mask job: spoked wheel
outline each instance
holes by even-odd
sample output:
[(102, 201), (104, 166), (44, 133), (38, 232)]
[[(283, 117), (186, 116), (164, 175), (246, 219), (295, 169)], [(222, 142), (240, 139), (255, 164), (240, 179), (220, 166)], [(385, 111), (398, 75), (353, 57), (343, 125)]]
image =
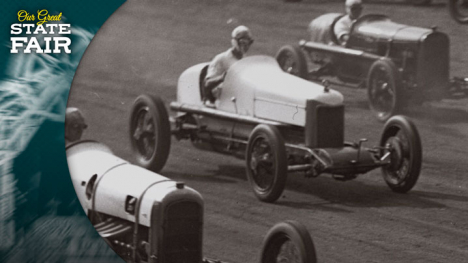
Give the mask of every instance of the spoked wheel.
[(393, 62), (386, 60), (378, 60), (371, 65), (367, 81), (367, 87), (369, 104), (370, 108), (375, 114), (379, 121), (385, 121), (389, 118), (394, 115), (400, 110), (401, 100), (401, 83), (397, 69)]
[(263, 242), (261, 257), (261, 263), (313, 263), (317, 262), (315, 247), (311, 238), (305, 226), (295, 221), (286, 221), (275, 225), (267, 234)]
[(468, 24), (468, 0), (449, 0), (448, 6), (450, 14), (454, 20), (455, 20), (459, 23), (464, 24)]
[(276, 127), (268, 125), (258, 125), (252, 132), (249, 138), (246, 156), (247, 168), (247, 176), (255, 194), (259, 200), (266, 202), (274, 202), (280, 197), (285, 187), (287, 174), (287, 160), (284, 140), (280, 132)]
[(416, 127), (410, 120), (402, 116), (394, 116), (386, 122), (380, 143), (380, 147), (385, 147), (386, 149), (382, 151), (382, 156), (386, 154), (390, 154), (390, 163), (382, 168), (383, 175), (386, 182), (393, 191), (401, 193), (405, 193), (412, 189), (417, 182), (420, 172), (422, 160), (422, 149), (420, 137)]
[(307, 78), (308, 69), (306, 59), (300, 47), (296, 46), (286, 45), (281, 48), (276, 55), (276, 59), (282, 70), (293, 75), (303, 78)]
[(140, 95), (135, 101), (132, 108), (130, 122), (130, 139), (132, 147), (136, 157), (137, 162), (140, 166), (158, 173), (164, 166), (167, 160), (169, 154), (171, 138), (170, 137), (170, 125), (167, 112), (163, 102), (160, 98), (146, 95)]

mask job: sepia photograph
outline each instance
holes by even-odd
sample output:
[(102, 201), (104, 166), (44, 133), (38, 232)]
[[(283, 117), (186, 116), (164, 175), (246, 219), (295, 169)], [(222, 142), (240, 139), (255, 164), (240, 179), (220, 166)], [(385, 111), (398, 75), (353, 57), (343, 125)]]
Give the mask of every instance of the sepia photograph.
[[(468, 257), (468, 136), (468, 24), (468, 0), (300, 0), (292, 1), (270, 0), (128, 0), (109, 17), (95, 35), (91, 34), (72, 81), (67, 106), (61, 105), (65, 117), (63, 145), (76, 198), (66, 199), (62, 194), (66, 187), (47, 191), (52, 185), (39, 186), (38, 192), (24, 192), (46, 198), (54, 194), (60, 202), (52, 207), (59, 213), (73, 202), (84, 210), (70, 212), (84, 213), (104, 242), (126, 262), (182, 262), (263, 262), (465, 262)], [(66, 255), (56, 260), (39, 251), (41, 262), (66, 262)], [(23, 202), (21, 209), (27, 212), (34, 203)], [(47, 152), (48, 161), (61, 159)], [(29, 177), (22, 182), (35, 181), (38, 177)], [(24, 212), (21, 220), (31, 221)]]

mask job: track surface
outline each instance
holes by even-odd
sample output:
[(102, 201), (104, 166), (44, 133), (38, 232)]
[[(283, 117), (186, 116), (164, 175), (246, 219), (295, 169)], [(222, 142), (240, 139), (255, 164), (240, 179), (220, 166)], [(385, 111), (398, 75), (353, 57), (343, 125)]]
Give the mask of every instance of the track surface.
[[(422, 137), (424, 155), (422, 173), (416, 186), (409, 194), (397, 194), (390, 191), (377, 170), (349, 182), (338, 182), (325, 175), (313, 180), (294, 173), (289, 178), (284, 196), (274, 204), (267, 204), (257, 201), (250, 189), (246, 178), (243, 161), (227, 156), (196, 150), (187, 142), (178, 142), (173, 139), (170, 157), (161, 174), (177, 180), (184, 181), (203, 195), (206, 203), (205, 216), (204, 255), (232, 262), (257, 262), (262, 239), (267, 230), (277, 222), (289, 219), (299, 220), (307, 226), (314, 239), (320, 262), (466, 262), (468, 258), (468, 99), (455, 101), (444, 101), (416, 107), (408, 113), (415, 121)], [(86, 116), (89, 127), (85, 137), (103, 142), (111, 147), (121, 157), (132, 160), (128, 135), (128, 116), (133, 100), (139, 95), (145, 93), (159, 94), (168, 103), (176, 98), (176, 85), (179, 74), (189, 66), (209, 60), (216, 54), (227, 49), (230, 44), (230, 32), (236, 25), (245, 24), (251, 28), (256, 39), (249, 54), (265, 54), (273, 56), (282, 45), (295, 43), (302, 38), (307, 38), (306, 27), (312, 18), (327, 12), (341, 12), (344, 5), (340, 2), (310, 0), (299, 3), (284, 3), (278, 0), (131, 1), (126, 3), (106, 22), (92, 42), (79, 67), (72, 88), (69, 105), (80, 107)], [(388, 1), (367, 1), (364, 13), (383, 13), (402, 23), (429, 27), (436, 24), (440, 30), (449, 34), (451, 41), (451, 75), (468, 76), (468, 38), (468, 29), (451, 20), (443, 1), (436, 1), (431, 7), (415, 7)], [(366, 136), (369, 146), (377, 143), (383, 125), (376, 121), (368, 110), (365, 91), (336, 87), (345, 95), (346, 111), (346, 139), (352, 142)]]

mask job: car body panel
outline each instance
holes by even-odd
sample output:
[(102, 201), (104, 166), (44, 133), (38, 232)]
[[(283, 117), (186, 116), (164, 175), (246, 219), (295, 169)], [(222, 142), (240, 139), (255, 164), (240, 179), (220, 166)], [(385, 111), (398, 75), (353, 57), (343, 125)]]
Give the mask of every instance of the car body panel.
[[(67, 148), (67, 158), (72, 181), (79, 200), (83, 208), (87, 214), (92, 211), (114, 216), (132, 222), (136, 222), (136, 215), (126, 212), (125, 205), (128, 197), (134, 197), (141, 202), (138, 212), (138, 220), (139, 224), (150, 227), (151, 222), (151, 212), (155, 203), (162, 203), (164, 199), (169, 197), (175, 192), (184, 195), (188, 198), (201, 199), (200, 194), (188, 187), (181, 189), (177, 189), (176, 182), (138, 166), (133, 165), (126, 161), (116, 156), (105, 146), (99, 143), (91, 141), (84, 141)], [(95, 175), (95, 179), (91, 186), (91, 180)]]
[(178, 80), (177, 91), (177, 101), (193, 105), (204, 105), (201, 97), (200, 88), (200, 74), (201, 70), (209, 64), (208, 62), (205, 63), (201, 63), (193, 66), (185, 70), (180, 76)]
[(318, 17), (311, 21), (308, 27), (308, 30), (310, 34), (310, 41), (315, 42), (326, 44), (338, 44), (336, 41), (336, 36), (334, 35), (333, 26), (336, 21), (341, 18), (345, 14), (337, 13), (328, 13)]
[(431, 29), (416, 27), (402, 24), (394, 22), (387, 17), (382, 15), (366, 15), (357, 20), (353, 26), (353, 30), (351, 35), (362, 35), (370, 38), (384, 40), (404, 41), (411, 42), (416, 42), (420, 40), (423, 36), (432, 32)]
[[(250, 56), (237, 62), (231, 66), (222, 85), (222, 92), (216, 103), (216, 109), (224, 112), (270, 120), (301, 126), (305, 126), (305, 109), (308, 100), (314, 100), (327, 105), (341, 105), (344, 97), (337, 91), (325, 89), (322, 85), (312, 83), (283, 72), (274, 58), (263, 56)], [(199, 84), (200, 72), (206, 64), (199, 64), (184, 71), (179, 79), (178, 94), (178, 102), (183, 104), (202, 105), (199, 89)]]

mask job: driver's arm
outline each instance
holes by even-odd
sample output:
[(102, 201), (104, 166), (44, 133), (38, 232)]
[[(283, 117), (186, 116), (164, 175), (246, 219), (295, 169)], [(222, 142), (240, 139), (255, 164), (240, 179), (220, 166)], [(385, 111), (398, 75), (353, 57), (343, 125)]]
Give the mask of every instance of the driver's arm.
[(217, 55), (212, 61), (209, 65), (207, 72), (207, 74), (204, 81), (205, 88), (209, 89), (213, 89), (224, 81), (224, 76), (225, 78), (226, 71), (223, 66), (221, 56)]
[(349, 34), (347, 33), (343, 33), (338, 39), (339, 42), (341, 46), (345, 46), (349, 38)]
[(334, 29), (334, 33), (340, 45), (344, 46), (349, 38), (350, 28), (349, 22), (347, 16), (345, 16), (341, 18), (335, 23)]
[(205, 87), (209, 89), (212, 89), (221, 84), (224, 80), (225, 74), (220, 75), (207, 78), (205, 78)]

